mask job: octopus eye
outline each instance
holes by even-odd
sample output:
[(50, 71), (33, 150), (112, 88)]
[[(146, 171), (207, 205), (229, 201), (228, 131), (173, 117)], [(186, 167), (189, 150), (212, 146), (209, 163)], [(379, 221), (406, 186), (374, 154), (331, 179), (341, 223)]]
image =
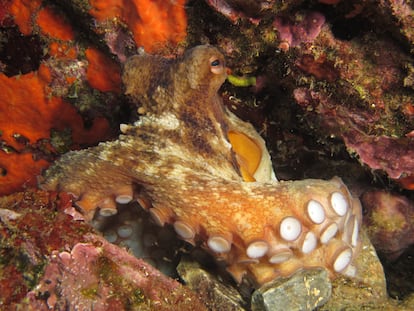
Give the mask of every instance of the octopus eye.
[(211, 65), (213, 67), (215, 67), (220, 65), (220, 60), (217, 59), (213, 61), (212, 60)]
[(224, 71), (224, 65), (222, 61), (221, 60), (214, 57), (210, 58), (210, 71), (214, 74), (222, 74)]

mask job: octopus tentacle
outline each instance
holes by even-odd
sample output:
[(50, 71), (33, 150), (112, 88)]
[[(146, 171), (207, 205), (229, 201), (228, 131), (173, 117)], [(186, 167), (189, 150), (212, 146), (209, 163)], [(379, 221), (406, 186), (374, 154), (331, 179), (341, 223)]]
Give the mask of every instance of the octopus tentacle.
[(92, 219), (96, 210), (102, 215), (114, 215), (117, 205), (137, 200), (159, 225), (171, 224), (179, 237), (192, 244), (199, 243), (216, 257), (227, 262), (229, 272), (239, 281), (247, 273), (259, 285), (278, 276), (286, 276), (301, 268), (312, 267), (326, 267), (333, 278), (338, 273), (350, 274), (355, 272), (352, 265), (360, 247), (361, 206), (338, 177), (328, 180), (277, 181), (272, 168), (271, 160), (264, 141), (251, 125), (239, 119), (224, 107), (217, 92), (226, 77), (224, 58), (218, 50), (210, 46), (200, 46), (188, 51), (184, 56), (175, 60), (166, 60), (148, 55), (134, 56), (126, 63), (123, 78), (127, 93), (146, 113), (132, 125), (121, 125), (121, 135), (118, 140), (101, 144), (93, 148), (66, 154), (45, 173), (42, 188), (57, 189), (76, 194), (76, 204), (85, 214), (88, 219)]

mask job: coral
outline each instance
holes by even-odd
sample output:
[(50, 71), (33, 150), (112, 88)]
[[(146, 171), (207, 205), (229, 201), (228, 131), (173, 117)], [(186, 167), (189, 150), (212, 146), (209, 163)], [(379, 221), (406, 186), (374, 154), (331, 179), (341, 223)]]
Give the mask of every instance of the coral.
[(266, 0), (206, 0), (209, 6), (224, 16), (234, 24), (247, 20), (254, 25), (258, 25), (263, 20), (274, 17), (274, 15), (284, 11), (288, 11), (293, 7), (297, 6), (304, 0), (289, 0), (281, 2), (282, 1)]
[(380, 255), (391, 261), (396, 260), (409, 246), (414, 244), (414, 204), (404, 196), (391, 193), (381, 190), (373, 190), (363, 194), (361, 200), (365, 211), (364, 218), (364, 222), (367, 226), (367, 231), (373, 244)]
[(11, 25), (12, 23), (11, 17), (9, 16), (9, 12), (10, 6), (11, 4), (9, 0), (1, 0), (0, 3), (0, 27), (3, 27)]
[(52, 96), (48, 92), (47, 87), (51, 80), (51, 72), (47, 66), (41, 65), (38, 71), (15, 77), (10, 77), (0, 74), (0, 84), (3, 91), (0, 95), (0, 124), (2, 148), (0, 162), (3, 174), (0, 178), (1, 189), (0, 193), (5, 194), (19, 189), (23, 186), (34, 185), (36, 181), (36, 177), (48, 164), (54, 147), (47, 140), (51, 139), (51, 130), (62, 131), (68, 128), (72, 131), (72, 147), (93, 143), (99, 137), (108, 135), (109, 129), (107, 121), (103, 119), (97, 119), (89, 129), (83, 126), (83, 120), (74, 107), (58, 97)]
[(117, 212), (116, 203), (126, 203), (136, 198), (147, 209), (157, 224), (171, 223), (179, 237), (193, 244), (199, 242), (216, 257), (227, 261), (228, 269), (238, 282), (246, 272), (259, 285), (281, 275), (288, 275), (304, 267), (321, 266), (327, 268), (333, 278), (338, 273), (353, 274), (355, 269), (352, 265), (360, 247), (359, 232), (361, 221), (361, 208), (358, 200), (353, 198), (340, 179), (291, 181), (279, 182), (275, 179), (268, 152), (263, 140), (250, 124), (242, 121), (223, 107), (217, 92), (226, 77), (223, 55), (212, 46), (199, 46), (186, 52), (182, 58), (171, 60), (145, 54), (131, 57), (124, 66), (123, 80), (127, 95), (141, 105), (140, 110), (145, 114), (133, 125), (122, 125), (119, 140), (102, 144), (94, 148), (66, 154), (46, 172), (42, 187), (50, 190), (59, 189), (72, 193), (78, 198), (76, 204), (90, 220), (97, 209), (103, 215), (111, 215)]
[[(349, 152), (373, 170), (381, 170), (408, 189), (412, 188), (411, 178), (414, 172), (411, 158), (412, 148), (410, 133), (413, 125), (410, 113), (412, 102), (412, 90), (406, 87), (407, 77), (404, 67), (409, 70), (410, 56), (391, 40), (383, 38), (377, 39), (368, 34), (350, 41), (342, 41), (337, 39), (328, 28), (324, 28), (314, 41), (311, 49), (303, 49), (300, 59), (295, 62), (296, 71), (293, 76), (303, 85), (293, 91), (294, 99), (306, 110), (306, 118), (314, 129), (318, 128), (326, 134), (342, 138)], [(313, 75), (304, 77), (303, 73)]]
[(412, 49), (414, 46), (414, 22), (413, 17), (414, 11), (412, 3), (404, 1), (380, 0), (380, 9), (384, 17), (388, 19), (392, 16), (391, 23), (396, 24), (400, 29), (400, 31), (404, 36), (408, 42), (410, 42)]
[(50, 7), (45, 7), (38, 12), (36, 16), (36, 23), (40, 28), (41, 33), (52, 38), (59, 39), (65, 41), (74, 40), (74, 32), (71, 25), (64, 19), (66, 18), (54, 10)]
[(120, 65), (89, 42), (81, 42), (77, 40), (78, 33), (73, 26), (73, 16), (69, 15), (58, 6), (40, 1), (13, 0), (8, 3), (6, 15), (11, 17), (15, 25), (11, 24), (9, 29), (2, 30), (5, 37), (5, 45), (0, 57), (5, 70), (0, 76), (0, 85), (5, 91), (0, 96), (1, 145), (0, 158), (1, 175), (0, 180), (2, 194), (10, 193), (26, 186), (34, 185), (36, 177), (60, 152), (91, 145), (110, 137), (114, 131), (111, 127), (110, 121), (118, 116), (114, 110), (120, 110), (122, 97), (120, 93)]
[(103, 54), (98, 50), (94, 48), (88, 48), (85, 52), (87, 60), (89, 62), (86, 74), (88, 82), (92, 87), (100, 91), (105, 92), (114, 92), (119, 93), (121, 84), (120, 70), (119, 65), (109, 59)]
[(238, 22), (237, 21), (242, 15), (241, 13), (235, 10), (224, 0), (208, 0), (207, 3), (216, 10), (225, 16), (234, 23)]
[(137, 46), (142, 46), (147, 52), (153, 52), (169, 44), (175, 45), (185, 39), (187, 22), (184, 7), (185, 1), (182, 0), (171, 2), (159, 0), (155, 1), (125, 0), (115, 0), (110, 2), (101, 0), (91, 0), (89, 13), (100, 23), (106, 26), (110, 20), (119, 19), (127, 24), (129, 30), (132, 31)]
[(23, 35), (28, 35), (32, 33), (33, 29), (33, 16), (39, 9), (43, 0), (37, 0), (33, 1), (29, 0), (13, 0), (10, 6), (10, 12), (13, 17), (15, 23), (19, 28)]
[(9, 153), (2, 151), (0, 153), (0, 183), (1, 187), (0, 194), (2, 195), (11, 193), (24, 187), (36, 185), (36, 177), (43, 169), (48, 167), (50, 163), (49, 161), (42, 159), (34, 159), (34, 155), (31, 153)]

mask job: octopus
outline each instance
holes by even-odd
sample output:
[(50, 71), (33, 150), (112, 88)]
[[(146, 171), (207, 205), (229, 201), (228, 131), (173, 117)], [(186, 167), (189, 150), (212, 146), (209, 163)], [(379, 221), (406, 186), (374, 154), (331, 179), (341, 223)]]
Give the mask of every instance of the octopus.
[(126, 94), (139, 108), (141, 115), (134, 124), (120, 124), (121, 134), (117, 140), (101, 143), (97, 146), (65, 154), (42, 175), (41, 187), (48, 190), (64, 191), (73, 195), (75, 207), (82, 212), (87, 220), (92, 220), (95, 215), (111, 216), (117, 213), (117, 206), (136, 200), (148, 212), (155, 223), (161, 226), (171, 225), (180, 238), (194, 245), (200, 245), (220, 261), (224, 261), (228, 272), (240, 283), (245, 276), (258, 286), (281, 276), (288, 276), (300, 269), (315, 267), (325, 267), (332, 278), (341, 274), (356, 275), (356, 267), (354, 261), (360, 249), (361, 205), (339, 178), (334, 176), (331, 180), (310, 179), (294, 181), (280, 181), (276, 178), (265, 142), (251, 124), (240, 119), (223, 105), (219, 91), (227, 76), (224, 57), (213, 45), (196, 46), (173, 60), (143, 53), (130, 57), (124, 65), (122, 79)]

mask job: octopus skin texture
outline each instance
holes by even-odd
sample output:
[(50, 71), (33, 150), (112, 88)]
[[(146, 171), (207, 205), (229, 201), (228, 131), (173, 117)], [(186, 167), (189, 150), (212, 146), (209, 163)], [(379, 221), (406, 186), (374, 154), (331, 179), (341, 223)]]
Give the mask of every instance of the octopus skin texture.
[(102, 215), (114, 215), (117, 211), (117, 205), (137, 200), (159, 225), (172, 224), (179, 237), (193, 244), (199, 243), (219, 260), (224, 260), (230, 273), (239, 282), (246, 274), (258, 286), (279, 276), (287, 276), (299, 269), (309, 267), (326, 267), (332, 278), (339, 274), (352, 275), (356, 273), (353, 263), (360, 247), (361, 206), (338, 177), (328, 180), (277, 181), (273, 171), (270, 156), (263, 140), (252, 125), (239, 119), (224, 107), (218, 90), (227, 77), (224, 56), (216, 48), (207, 45), (193, 48), (177, 59), (166, 59), (145, 54), (133, 56), (125, 63), (123, 77), (126, 93), (137, 104), (142, 115), (133, 125), (122, 124), (119, 140), (102, 143), (95, 147), (65, 154), (45, 172), (41, 185), (44, 189), (70, 192), (76, 200), (75, 204), (90, 221), (97, 210)]

